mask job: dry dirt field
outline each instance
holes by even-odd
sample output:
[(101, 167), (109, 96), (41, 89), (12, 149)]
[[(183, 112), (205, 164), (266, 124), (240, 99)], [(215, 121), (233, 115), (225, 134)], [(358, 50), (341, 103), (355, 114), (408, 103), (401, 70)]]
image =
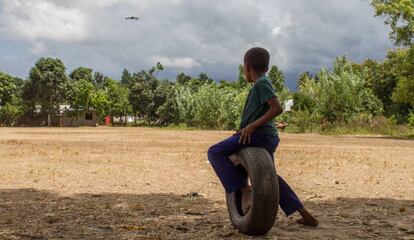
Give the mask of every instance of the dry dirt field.
[[(0, 239), (239, 239), (248, 238), (233, 229), (229, 221), (222, 188), (210, 165), (206, 161), (206, 152), (209, 146), (232, 133), (216, 131), (183, 131), (141, 128), (0, 128)], [(414, 239), (414, 141), (360, 136), (326, 136), (311, 134), (280, 134), (281, 142), (276, 154), (277, 172), (287, 180), (307, 206), (318, 218), (321, 224), (316, 228), (304, 227), (295, 223), (298, 215), (288, 218), (280, 211), (275, 225), (268, 234), (260, 239)]]

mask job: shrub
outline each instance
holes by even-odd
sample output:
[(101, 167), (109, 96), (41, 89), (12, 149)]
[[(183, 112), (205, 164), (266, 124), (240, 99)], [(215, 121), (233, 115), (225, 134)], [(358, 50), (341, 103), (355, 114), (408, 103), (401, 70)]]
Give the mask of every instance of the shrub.
[(414, 112), (410, 112), (410, 113), (408, 117), (408, 124), (410, 127), (414, 127)]

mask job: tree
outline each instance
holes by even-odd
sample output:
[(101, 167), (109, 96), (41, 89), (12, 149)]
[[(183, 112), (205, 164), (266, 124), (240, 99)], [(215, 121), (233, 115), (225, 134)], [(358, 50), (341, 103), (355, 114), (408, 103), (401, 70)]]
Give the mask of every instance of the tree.
[(143, 117), (149, 125), (160, 117), (157, 113), (158, 108), (163, 105), (166, 100), (166, 95), (168, 91), (163, 91), (164, 86), (164, 82), (157, 79), (155, 73), (162, 70), (162, 68), (156, 66), (147, 71), (143, 71), (133, 74), (131, 83), (129, 87), (130, 92), (129, 97), (133, 111), (137, 115)]
[(403, 104), (393, 101), (392, 96), (398, 81), (403, 73), (403, 63), (407, 62), (408, 54), (407, 49), (398, 49), (389, 51), (383, 63), (371, 60), (366, 60), (362, 65), (362, 76), (365, 80), (365, 86), (371, 89), (374, 94), (380, 99), (383, 104), (386, 117), (395, 115), (399, 118), (401, 118), (408, 113), (407, 107)]
[(23, 84), (23, 80), (22, 79), (13, 77), (8, 74), (1, 72), (0, 73), (0, 106), (4, 106), (5, 104), (9, 102), (9, 103), (13, 101), (13, 98), (17, 97), (21, 88)]
[(163, 65), (159, 62), (158, 61), (154, 67), (153, 67), (148, 71), (150, 75), (151, 74), (155, 76), (158, 72), (160, 72), (164, 70), (164, 69)]
[[(306, 121), (315, 121), (323, 119), (333, 123), (350, 121), (359, 114), (365, 114), (371, 116), (381, 115), (382, 111), (382, 103), (373, 93), (371, 89), (367, 88), (365, 81), (361, 74), (353, 69), (353, 63), (348, 61), (346, 56), (336, 58), (332, 72), (324, 69), (317, 73), (318, 81), (312, 79), (304, 82), (299, 89), (294, 95), (294, 102), (295, 100), (294, 110), (299, 112), (293, 114), (296, 119), (295, 122), (305, 128), (312, 127)], [(305, 119), (305, 123), (301, 120)]]
[(161, 81), (156, 91), (156, 96), (159, 96), (155, 100), (156, 116), (157, 114), (159, 124), (163, 125), (172, 124), (179, 124), (179, 117), (178, 106), (176, 100), (176, 93), (175, 84), (169, 81), (165, 80)]
[(198, 79), (201, 83), (201, 84), (208, 83), (212, 83), (215, 81), (209, 77), (206, 73), (202, 72), (201, 74), (200, 72)]
[(410, 49), (407, 56), (406, 61), (402, 63), (403, 69), (402, 68), (402, 73), (398, 80), (397, 85), (392, 95), (392, 99), (396, 102), (406, 104), (410, 104), (413, 109), (414, 107), (414, 44)]
[(177, 107), (178, 111), (179, 122), (191, 127), (195, 127), (209, 129), (221, 129), (234, 130), (239, 126), (240, 118), (248, 92), (248, 88), (238, 89), (231, 87), (225, 87), (215, 84), (204, 84), (195, 91), (189, 86), (184, 86), (180, 85), (176, 86), (175, 103)]
[(183, 85), (186, 85), (192, 78), (191, 76), (187, 75), (184, 73), (179, 73), (176, 77), (176, 83)]
[(108, 113), (111, 115), (112, 119), (112, 123), (114, 123), (113, 118), (115, 115), (116, 117), (127, 116), (131, 111), (131, 106), (128, 99), (128, 89), (120, 84), (120, 83), (112, 79), (108, 78), (105, 82), (105, 88), (107, 93), (108, 109)]
[(386, 24), (391, 26), (392, 30), (390, 37), (394, 42), (398, 46), (411, 46), (414, 42), (414, 0), (373, 0), (372, 3), (376, 11), (376, 16), (381, 16), (386, 18), (385, 23)]
[(218, 84), (219, 88), (229, 88), (240, 89), (238, 81), (234, 81), (220, 80)]
[(89, 68), (83, 67), (79, 67), (75, 69), (69, 74), (69, 76), (72, 80), (77, 81), (82, 79), (92, 83), (93, 81), (93, 70)]
[(130, 72), (126, 69), (124, 69), (122, 73), (121, 81), (121, 85), (122, 84), (126, 86), (129, 86), (130, 85), (132, 80), (132, 76)]
[(242, 88), (246, 86), (247, 86), (247, 80), (245, 78), (244, 74), (243, 65), (239, 65), (239, 70), (237, 84), (236, 84), (238, 88)]
[(412, 108), (413, 106), (414, 108), (414, 83), (413, 79), (405, 78), (407, 77), (402, 77), (398, 82), (396, 89), (392, 96), (394, 101), (401, 103), (410, 104)]
[(79, 80), (71, 82), (71, 89), (69, 99), (69, 103), (72, 109), (77, 113), (92, 110), (95, 96), (95, 88), (92, 82), (89, 81), (85, 79), (79, 79)]
[[(57, 112), (59, 108), (59, 104), (65, 102), (68, 85), (68, 80), (65, 71), (64, 63), (60, 59), (46, 58), (40, 58), (31, 69), (29, 76), (30, 83), (27, 85), (32, 87), (30, 88), (25, 88), (26, 92), (25, 96), (31, 97), (32, 105), (40, 104), (42, 112), (47, 113), (48, 119), (48, 126), (51, 126), (51, 115)], [(27, 91), (31, 91), (31, 93), (27, 93)]]
[(99, 72), (95, 72), (94, 75), (93, 80), (95, 87), (95, 88), (100, 89), (102, 89), (104, 87), (105, 81), (105, 77), (106, 79), (105, 75)]
[(313, 77), (312, 76), (310, 73), (311, 72), (304, 72), (299, 76), (298, 81), (298, 88), (299, 88), (305, 84), (309, 81), (312, 80)]
[(142, 71), (134, 74), (129, 88), (129, 100), (131, 104), (133, 112), (136, 116), (139, 116), (146, 119), (150, 125), (151, 121), (149, 115), (153, 115), (150, 111), (153, 107), (153, 103), (152, 99), (154, 98), (154, 93), (158, 83), (153, 75), (146, 71)]
[[(68, 98), (68, 102), (76, 113), (80, 112), (89, 111), (95, 111), (98, 119), (102, 119), (105, 115), (110, 113), (110, 104), (108, 94), (108, 89), (105, 88), (106, 81), (114, 81), (104, 76), (101, 72), (95, 72), (92, 78), (92, 69), (82, 68), (84, 67), (79, 67), (73, 71), (70, 75), (72, 80), (70, 84), (70, 94)], [(116, 101), (114, 98), (112, 100)], [(112, 102), (113, 106), (115, 104)]]
[(201, 74), (197, 77), (199, 78), (192, 78), (188, 81), (185, 82), (185, 85), (190, 86), (191, 89), (196, 90), (201, 86), (205, 84), (213, 84), (214, 82), (214, 80), (208, 77), (209, 76), (205, 73), (199, 73)]
[(276, 65), (272, 65), (270, 70), (268, 76), (271, 81), (273, 86), (274, 86), (276, 93), (281, 92), (284, 90), (285, 86), (285, 77), (282, 71), (280, 71)]
[(20, 99), (21, 91), (23, 84), (23, 80), (19, 78), (16, 78), (2, 72), (0, 72), (0, 124), (2, 123), (8, 125), (12, 125), (16, 118), (21, 115), (23, 111), (23, 107)]
[(334, 70), (330, 72), (324, 69), (318, 73), (319, 78), (319, 82), (316, 83), (316, 89), (311, 90), (316, 98), (317, 108), (321, 116), (332, 122), (342, 121), (347, 122), (354, 116), (359, 113), (367, 113), (373, 115), (381, 115), (383, 108), (381, 101), (374, 95), (370, 89), (366, 88), (364, 80), (360, 74), (354, 73), (351, 62), (347, 61), (346, 57), (342, 56), (337, 58), (334, 64)]
[(108, 91), (105, 89), (98, 89), (94, 95), (94, 96), (92, 100), (92, 105), (96, 113), (96, 114), (100, 120), (106, 116), (108, 114), (109, 114), (110, 103), (108, 97)]

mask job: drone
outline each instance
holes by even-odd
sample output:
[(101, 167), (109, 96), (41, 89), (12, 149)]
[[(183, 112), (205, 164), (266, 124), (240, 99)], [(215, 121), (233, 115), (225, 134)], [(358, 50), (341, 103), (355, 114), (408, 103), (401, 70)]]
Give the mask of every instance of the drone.
[(141, 20), (141, 18), (136, 16), (132, 16), (128, 17), (125, 17), (126, 20), (137, 20), (135, 21)]

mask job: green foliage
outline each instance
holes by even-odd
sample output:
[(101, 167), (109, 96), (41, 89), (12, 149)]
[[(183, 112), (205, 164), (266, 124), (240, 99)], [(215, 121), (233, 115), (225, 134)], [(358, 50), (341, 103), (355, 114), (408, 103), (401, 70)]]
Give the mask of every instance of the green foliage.
[(79, 67), (75, 69), (69, 74), (70, 79), (71, 79), (74, 81), (85, 80), (89, 82), (93, 82), (93, 70), (89, 68), (83, 67)]
[[(57, 105), (68, 103), (75, 112), (95, 111), (100, 119), (107, 115), (114, 117), (120, 117), (132, 114), (138, 118), (137, 124), (141, 125), (174, 126), (192, 128), (237, 130), (250, 85), (244, 79), (243, 66), (239, 65), (239, 78), (233, 82), (226, 81), (214, 82), (205, 72), (194, 78), (183, 73), (178, 74), (175, 82), (157, 79), (157, 74), (164, 69), (160, 63), (148, 70), (132, 73), (125, 69), (120, 82), (104, 76), (103, 74), (84, 67), (78, 67), (71, 72), (69, 81), (65, 74), (65, 67), (59, 59), (40, 58), (31, 70), (29, 80), (25, 81), (0, 72), (0, 124), (12, 125), (23, 112), (32, 113), (35, 106), (40, 105), (43, 112), (50, 114), (57, 113)], [(292, 93), (285, 86), (285, 77), (277, 66), (272, 66), (269, 75), (281, 103), (293, 98), (294, 102), (293, 110), (282, 114), (277, 119), (291, 124), (288, 126), (300, 132), (318, 130), (329, 133), (373, 132), (380, 134), (398, 135), (411, 133), (407, 127), (396, 125), (407, 121), (410, 126), (414, 125), (413, 103), (414, 95), (414, 46), (410, 48), (393, 50), (389, 52), (384, 62), (367, 60), (361, 64), (351, 62), (345, 57), (339, 57), (335, 60), (332, 70), (322, 69), (315, 75), (305, 72), (299, 76), (297, 92)]]
[(403, 77), (399, 79), (397, 86), (394, 93), (393, 94), (393, 100), (400, 103), (405, 103), (410, 104), (413, 108), (414, 106), (414, 82), (413, 78), (409, 78)]
[(233, 130), (238, 128), (240, 117), (248, 91), (247, 87), (241, 91), (231, 87), (221, 87), (216, 84), (210, 84), (206, 83), (195, 90), (186, 86), (178, 86), (176, 94), (176, 99), (179, 115), (179, 121), (184, 123), (188, 126), (206, 129), (224, 129)]
[(246, 79), (244, 75), (243, 65), (239, 65), (239, 68), (238, 79), (236, 83), (236, 86), (239, 88), (243, 88), (248, 86), (247, 80)]
[(410, 114), (408, 116), (408, 124), (410, 127), (414, 127), (414, 112), (410, 112)]
[(390, 34), (390, 38), (394, 41), (396, 45), (403, 46), (409, 46), (414, 43), (414, 0), (373, 0), (372, 4), (375, 8), (376, 12), (376, 16), (381, 16), (386, 18), (385, 23), (391, 26), (392, 30)]
[(105, 89), (98, 89), (93, 96), (92, 101), (92, 105), (99, 119), (101, 119), (110, 113), (110, 101), (107, 90)]
[(385, 17), (385, 23), (391, 27), (390, 37), (397, 46), (405, 46), (410, 48), (393, 50), (389, 52), (386, 59), (383, 64), (368, 64), (368, 69), (373, 66), (376, 67), (371, 69), (371, 74), (368, 74), (368, 84), (377, 96), (382, 100), (385, 110), (386, 116), (396, 115), (399, 122), (405, 121), (409, 111), (414, 107), (412, 100), (413, 96), (413, 83), (414, 75), (413, 71), (414, 65), (413, 61), (414, 53), (414, 0), (372, 0), (372, 4), (376, 11), (377, 16)]
[(21, 105), (16, 102), (9, 103), (9, 102), (4, 105), (0, 107), (0, 125), (3, 124), (10, 126), (13, 125), (13, 124), (18, 117), (23, 113), (23, 109)]
[(99, 72), (95, 72), (93, 78), (93, 82), (95, 86), (96, 89), (103, 89), (103, 86), (104, 88), (106, 78), (105, 75)]
[(388, 118), (387, 119), (388, 123), (392, 125), (396, 125), (397, 124), (397, 120), (395, 116), (394, 115)]
[(401, 121), (408, 112), (409, 110), (408, 105), (400, 102), (395, 101), (392, 97), (393, 93), (395, 90), (399, 79), (405, 76), (404, 63), (408, 62), (409, 57), (407, 49), (396, 49), (388, 52), (387, 56), (383, 63), (371, 60), (367, 60), (361, 64), (361, 74), (365, 81), (365, 85), (380, 99), (384, 107), (384, 112), (386, 116), (396, 115)]
[(80, 67), (72, 71), (70, 75), (71, 80), (69, 83), (69, 90), (67, 96), (67, 103), (71, 106), (71, 110), (75, 113), (90, 111), (95, 111), (99, 119), (101, 119), (108, 114), (115, 111), (114, 101), (117, 101), (118, 97), (122, 100), (122, 96), (119, 96), (112, 95), (112, 102), (110, 102), (109, 95), (109, 91), (116, 88), (117, 83), (113, 80), (105, 77), (102, 73), (96, 72), (92, 75), (92, 69)]
[(202, 72), (202, 73), (199, 74), (198, 79), (198, 80), (201, 84), (201, 85), (205, 83), (213, 83), (214, 81), (214, 80), (210, 78), (207, 74)]
[(41, 105), (41, 110), (46, 113), (50, 114), (58, 112), (59, 105), (65, 101), (68, 88), (68, 79), (65, 73), (65, 67), (63, 63), (60, 59), (44, 58), (40, 58), (31, 69), (29, 76), (29, 81), (26, 82), (26, 86), (23, 94), (26, 101), (30, 103), (29, 105), (33, 107), (37, 104)]
[(130, 72), (126, 69), (124, 69), (122, 73), (121, 82), (121, 84), (128, 86), (131, 84), (132, 80), (132, 76)]
[(313, 93), (308, 90), (312, 90), (307, 88), (306, 88), (306, 84), (302, 85), (303, 90), (295, 92), (293, 96), (294, 104), (293, 109), (298, 111), (306, 109), (313, 110), (315, 110), (317, 105), (316, 98), (310, 93)]
[(80, 80), (72, 81), (71, 84), (70, 90), (71, 88), (70, 95), (68, 101), (72, 109), (76, 112), (78, 112), (89, 111), (93, 109), (93, 105), (95, 96), (95, 88), (92, 82), (88, 80), (84, 79), (78, 79)]
[(23, 112), (23, 107), (20, 98), (21, 91), (23, 83), (23, 79), (16, 78), (2, 72), (0, 72), (0, 124), (12, 125), (18, 116), (20, 116)]
[(221, 107), (223, 103), (227, 100), (226, 98), (225, 91), (219, 89), (214, 85), (203, 85), (192, 96), (194, 100), (194, 125), (198, 127), (209, 129), (219, 128), (222, 115)]
[(192, 78), (192, 77), (183, 73), (179, 73), (181, 74), (178, 74), (176, 78), (176, 82), (177, 84), (186, 85)]
[(313, 77), (312, 76), (310, 73), (311, 72), (305, 72), (301, 74), (298, 79), (298, 88), (299, 88), (303, 85), (307, 83), (308, 81), (312, 80)]
[(299, 89), (294, 95), (294, 99), (295, 103), (293, 117), (300, 131), (304, 131), (312, 126), (309, 121), (314, 123), (326, 121), (331, 123), (340, 122), (349, 122), (356, 115), (362, 113), (366, 113), (374, 116), (382, 114), (382, 102), (373, 94), (371, 90), (365, 87), (365, 82), (361, 75), (354, 72), (353, 65), (344, 57), (338, 57), (334, 63), (333, 72), (323, 69), (317, 74), (318, 80), (312, 79), (308, 79), (299, 85)]
[(0, 106), (4, 106), (7, 103), (13, 102), (16, 98), (18, 98), (22, 88), (23, 84), (23, 80), (19, 78), (13, 77), (5, 73), (1, 72), (0, 73)]
[(414, 132), (412, 128), (402, 125), (395, 125), (395, 119), (390, 119), (383, 116), (375, 116), (364, 114), (360, 114), (354, 116), (351, 121), (347, 123), (343, 122), (332, 123), (326, 122), (322, 123), (320, 127), (321, 132), (331, 134), (376, 134), (401, 137), (402, 136), (413, 136)]
[[(169, 122), (170, 120), (165, 118), (167, 115), (165, 111), (170, 108), (168, 106), (163, 106), (166, 102), (168, 97), (170, 97), (173, 91), (170, 88), (170, 83), (166, 81), (162, 81), (156, 78), (155, 73), (162, 71), (163, 67), (159, 64), (148, 71), (143, 71), (133, 74), (129, 90), (130, 91), (129, 98), (134, 114), (139, 116), (143, 118), (150, 124), (159, 120), (164, 124)], [(164, 118), (160, 120), (159, 112)], [(162, 105), (164, 109), (159, 111), (158, 110)], [(172, 118), (171, 122), (175, 122)]]
[(179, 119), (179, 115), (178, 106), (176, 100), (177, 96), (176, 94), (177, 92), (174, 84), (170, 82), (166, 81), (161, 81), (161, 83), (158, 89), (157, 90), (158, 94), (164, 98), (160, 99), (164, 102), (159, 104), (160, 105), (156, 111), (157, 116), (158, 114), (159, 120), (159, 124), (164, 125), (174, 124), (178, 124), (180, 123)]
[(218, 84), (219, 88), (235, 88), (239, 89), (243, 87), (240, 87), (239, 83), (235, 81), (236, 82), (230, 82), (225, 80), (221, 80)]
[[(123, 86), (118, 82), (112, 79), (108, 78), (107, 79), (105, 83), (105, 89), (107, 94), (107, 98), (104, 102), (107, 100), (108, 104), (108, 113), (109, 115), (117, 117), (124, 116), (131, 112), (131, 106), (128, 99), (128, 89)], [(103, 100), (103, 96), (99, 96), (102, 98)]]
[(409, 50), (405, 61), (401, 63), (402, 67), (402, 70), (395, 89), (391, 98), (396, 102), (406, 104), (410, 104), (414, 108), (414, 44)]
[(269, 72), (268, 76), (271, 81), (273, 86), (275, 89), (276, 93), (282, 92), (284, 90), (285, 86), (285, 77), (282, 71), (280, 71), (276, 65), (272, 65)]
[(285, 101), (293, 98), (293, 93), (289, 91), (289, 89), (285, 87), (284, 87), (282, 91), (276, 92), (277, 97), (280, 103), (283, 104)]
[(317, 112), (313, 111), (311, 111), (305, 108), (306, 109), (293, 111), (291, 118), (291, 123), (295, 125), (297, 128), (298, 132), (306, 132), (308, 129), (311, 133), (316, 123), (320, 117)]

